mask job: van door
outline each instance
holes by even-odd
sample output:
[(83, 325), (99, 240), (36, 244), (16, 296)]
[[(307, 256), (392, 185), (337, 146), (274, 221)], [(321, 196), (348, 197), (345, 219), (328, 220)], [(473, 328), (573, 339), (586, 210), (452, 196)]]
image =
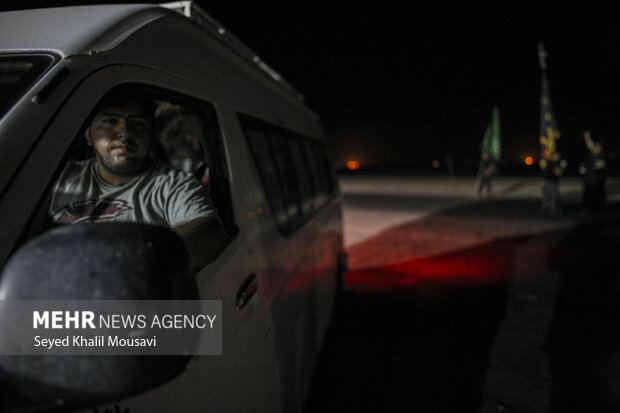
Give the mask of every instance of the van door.
[[(194, 357), (182, 374), (168, 383), (145, 393), (120, 402), (110, 408), (134, 413), (158, 411), (278, 411), (280, 407), (280, 386), (271, 330), (271, 317), (260, 294), (240, 300), (240, 296), (253, 290), (256, 278), (260, 276), (262, 250), (257, 238), (259, 233), (256, 220), (239, 219), (237, 215), (255, 209), (253, 205), (245, 205), (246, 199), (231, 196), (227, 153), (212, 157), (223, 164), (210, 165), (210, 183), (213, 197), (224, 194), (229, 199), (215, 203), (231, 235), (231, 241), (219, 258), (196, 274), (201, 300), (222, 300), (223, 316), (223, 331), (222, 356)], [(87, 119), (98, 102), (111, 88), (130, 83), (143, 85), (176, 96), (186, 96), (190, 102), (198, 102), (201, 107), (212, 107), (216, 115), (221, 97), (213, 90), (202, 85), (158, 71), (130, 65), (112, 65), (96, 71), (82, 81), (71, 91), (19, 172), (0, 206), (0, 227), (26, 228), (36, 206), (40, 204), (50, 189), (75, 138), (79, 139)], [(208, 138), (221, 139), (222, 130), (218, 122)], [(225, 151), (224, 144), (210, 142), (211, 149)], [(20, 235), (14, 231), (8, 241), (15, 245)]]

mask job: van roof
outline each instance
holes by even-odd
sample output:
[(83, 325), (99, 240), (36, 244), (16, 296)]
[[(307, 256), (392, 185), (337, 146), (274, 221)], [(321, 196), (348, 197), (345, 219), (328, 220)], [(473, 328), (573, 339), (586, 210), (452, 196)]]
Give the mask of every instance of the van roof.
[(136, 30), (154, 20), (170, 13), (170, 11), (159, 6), (144, 4), (135, 4), (131, 5), (102, 5), (33, 9), (0, 13), (0, 27), (2, 27), (2, 36), (0, 36), (0, 48), (1, 52), (20, 51), (52, 51), (64, 57), (71, 55), (82, 54), (111, 49)]
[(112, 49), (133, 33), (150, 22), (166, 16), (184, 14), (196, 22), (205, 29), (207, 35), (214, 37), (236, 54), (247, 64), (254, 67), (297, 98), (303, 101), (303, 96), (291, 85), (246, 46), (224, 28), (193, 2), (185, 1), (160, 5), (152, 4), (130, 4), (96, 5), (32, 9), (0, 13), (0, 25), (2, 32), (0, 39), (0, 53), (21, 52), (52, 52), (63, 58), (71, 55), (90, 54)]

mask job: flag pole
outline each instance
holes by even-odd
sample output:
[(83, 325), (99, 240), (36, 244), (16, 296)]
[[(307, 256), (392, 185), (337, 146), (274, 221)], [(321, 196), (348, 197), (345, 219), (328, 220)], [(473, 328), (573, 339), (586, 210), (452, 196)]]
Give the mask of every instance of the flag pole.
[(539, 43), (538, 46), (538, 50), (539, 64), (542, 71), (545, 72), (547, 67), (546, 64), (546, 59), (548, 55), (544, 47), (544, 43)]

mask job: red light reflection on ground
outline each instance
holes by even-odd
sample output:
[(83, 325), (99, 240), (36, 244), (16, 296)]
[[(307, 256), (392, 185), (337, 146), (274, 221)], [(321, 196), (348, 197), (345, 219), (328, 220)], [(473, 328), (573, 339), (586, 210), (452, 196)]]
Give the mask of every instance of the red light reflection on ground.
[[(432, 257), (420, 258), (385, 264), (378, 267), (365, 268), (364, 263), (358, 261), (354, 267), (344, 275), (344, 287), (357, 292), (406, 292), (421, 285), (427, 285), (433, 282), (447, 286), (473, 285), (486, 283), (507, 281), (511, 278), (513, 267), (513, 255), (514, 247), (524, 239), (521, 238), (493, 241), (474, 247)], [(376, 261), (378, 251), (376, 247), (373, 251), (368, 251), (366, 255)], [(360, 257), (360, 250), (355, 250), (355, 255)]]

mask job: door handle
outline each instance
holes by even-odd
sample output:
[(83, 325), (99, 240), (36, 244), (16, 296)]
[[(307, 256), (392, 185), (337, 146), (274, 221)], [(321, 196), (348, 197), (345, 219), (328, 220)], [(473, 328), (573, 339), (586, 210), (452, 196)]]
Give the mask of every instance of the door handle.
[(258, 284), (255, 273), (249, 275), (238, 290), (236, 295), (235, 306), (236, 310), (238, 311), (242, 309), (256, 292), (258, 288)]

